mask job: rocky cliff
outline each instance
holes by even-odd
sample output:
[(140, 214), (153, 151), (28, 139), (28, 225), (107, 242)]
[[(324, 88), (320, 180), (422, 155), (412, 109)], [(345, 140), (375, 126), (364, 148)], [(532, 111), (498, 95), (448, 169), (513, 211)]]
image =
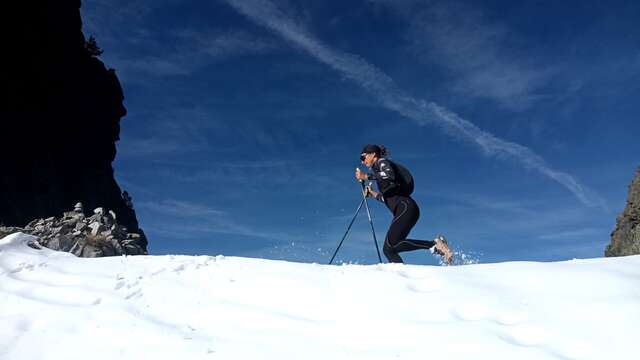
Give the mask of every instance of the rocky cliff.
[(132, 232), (143, 235), (133, 210), (122, 197), (120, 189), (114, 178), (112, 163), (116, 155), (116, 142), (119, 138), (120, 120), (126, 113), (122, 88), (114, 70), (106, 68), (83, 35), (79, 0), (47, 0), (15, 14), (19, 27), (15, 28), (7, 44), (2, 86), (7, 93), (7, 105), (2, 107), (0, 150), (0, 223), (9, 226), (24, 226), (35, 219), (57, 216), (81, 201), (87, 210), (102, 207), (115, 212), (119, 223)]
[(627, 200), (627, 204), (623, 212), (618, 216), (616, 228), (611, 235), (611, 243), (605, 248), (605, 256), (619, 256), (640, 254), (640, 166), (637, 171), (634, 179), (629, 187), (629, 191)]

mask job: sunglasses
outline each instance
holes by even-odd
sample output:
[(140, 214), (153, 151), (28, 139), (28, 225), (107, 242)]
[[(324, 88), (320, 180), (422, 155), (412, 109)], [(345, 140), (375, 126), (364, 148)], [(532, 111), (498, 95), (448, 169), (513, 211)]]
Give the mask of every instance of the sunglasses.
[(367, 154), (366, 153), (362, 153), (360, 156), (360, 161), (364, 161)]

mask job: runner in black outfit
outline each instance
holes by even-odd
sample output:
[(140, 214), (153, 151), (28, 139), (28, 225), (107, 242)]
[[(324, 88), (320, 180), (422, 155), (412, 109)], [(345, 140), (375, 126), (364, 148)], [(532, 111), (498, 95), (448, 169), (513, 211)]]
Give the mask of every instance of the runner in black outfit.
[(398, 253), (420, 249), (429, 249), (434, 248), (434, 252), (443, 256), (446, 263), (451, 266), (453, 255), (444, 238), (440, 236), (434, 241), (407, 239), (408, 234), (416, 223), (420, 215), (419, 207), (411, 197), (409, 191), (403, 186), (395, 169), (397, 169), (391, 161), (385, 158), (387, 151), (384, 146), (369, 144), (364, 147), (361, 156), (361, 161), (367, 166), (372, 169), (372, 173), (366, 174), (357, 167), (355, 176), (359, 180), (375, 180), (380, 193), (366, 187), (366, 195), (384, 203), (393, 213), (393, 219), (386, 235), (383, 247), (383, 251), (390, 263), (403, 263), (402, 259)]

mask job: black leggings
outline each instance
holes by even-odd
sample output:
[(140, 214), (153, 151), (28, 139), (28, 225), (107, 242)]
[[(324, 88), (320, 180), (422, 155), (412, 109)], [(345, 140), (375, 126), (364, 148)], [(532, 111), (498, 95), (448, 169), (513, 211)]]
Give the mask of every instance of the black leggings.
[(420, 249), (429, 249), (435, 245), (434, 241), (407, 239), (409, 233), (419, 218), (420, 214), (419, 208), (413, 199), (409, 197), (400, 196), (396, 196), (387, 200), (388, 207), (393, 211), (394, 216), (385, 238), (383, 249), (384, 254), (391, 263), (402, 263), (403, 261), (398, 253)]

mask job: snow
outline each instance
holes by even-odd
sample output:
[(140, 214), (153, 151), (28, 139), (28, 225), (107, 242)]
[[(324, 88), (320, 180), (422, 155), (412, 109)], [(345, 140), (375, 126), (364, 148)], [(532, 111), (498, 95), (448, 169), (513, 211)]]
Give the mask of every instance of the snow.
[(393, 264), (332, 266), (223, 256), (146, 256), (85, 259), (47, 249), (37, 250), (25, 245), (31, 236), (13, 233), (0, 241), (0, 359), (20, 360), (25, 359), (232, 359), (459, 359), (638, 359), (637, 336), (640, 325), (640, 256), (578, 260), (551, 263), (515, 262), (447, 267)]

